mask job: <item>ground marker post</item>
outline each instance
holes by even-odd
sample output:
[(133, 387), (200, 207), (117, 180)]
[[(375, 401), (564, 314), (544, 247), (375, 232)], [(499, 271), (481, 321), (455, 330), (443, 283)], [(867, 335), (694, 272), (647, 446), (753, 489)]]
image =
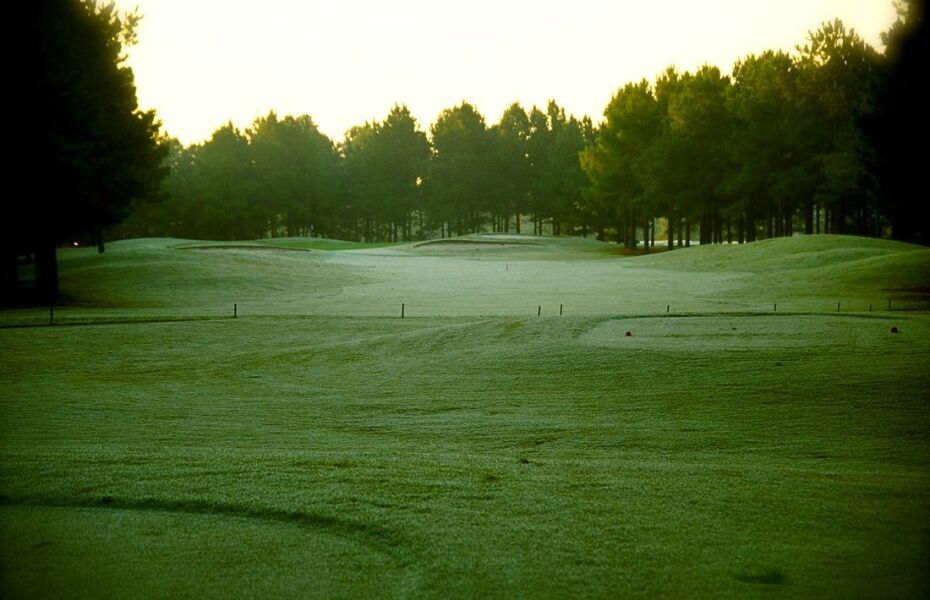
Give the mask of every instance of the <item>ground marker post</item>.
[(838, 301), (837, 306), (837, 312), (840, 312), (840, 304)]
[(538, 317), (541, 316), (541, 306), (542, 305), (538, 306), (538, 310), (537, 315)]
[(405, 305), (406, 304), (402, 303), (401, 318), (403, 319), (405, 316)]
[(238, 304), (234, 303), (234, 316), (233, 314), (234, 319), (237, 318), (237, 305)]
[(667, 305), (667, 311), (666, 311), (668, 315), (670, 312), (670, 305)]
[(777, 303), (774, 303), (773, 306), (773, 312), (777, 312)]
[(561, 317), (563, 314), (563, 306), (564, 305), (560, 304), (560, 313), (559, 313)]
[(872, 312), (872, 305), (870, 302), (869, 307), (869, 312)]

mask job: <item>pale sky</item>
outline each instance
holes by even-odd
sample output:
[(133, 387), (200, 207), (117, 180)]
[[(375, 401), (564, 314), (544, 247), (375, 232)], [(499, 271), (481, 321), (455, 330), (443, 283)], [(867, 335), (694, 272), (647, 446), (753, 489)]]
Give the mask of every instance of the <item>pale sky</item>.
[(185, 143), (200, 142), (229, 119), (242, 128), (272, 108), (280, 114), (310, 114), (323, 132), (338, 142), (350, 126), (385, 117), (394, 103), (407, 104), (425, 131), (442, 110), (466, 100), (477, 106), (491, 125), (511, 102), (543, 106), (552, 98), (574, 116), (590, 115), (597, 122), (612, 95), (626, 82), (653, 78), (669, 64), (688, 71), (708, 62), (728, 73), (736, 59), (768, 49), (791, 50), (824, 21), (838, 17), (880, 51), (880, 35), (896, 20), (892, 0), (574, 0), (567, 2), (532, 0), (117, 0), (120, 9), (139, 8), (144, 17), (139, 29), (139, 43), (129, 50), (129, 62), (134, 70), (141, 107), (156, 109), (165, 130)]

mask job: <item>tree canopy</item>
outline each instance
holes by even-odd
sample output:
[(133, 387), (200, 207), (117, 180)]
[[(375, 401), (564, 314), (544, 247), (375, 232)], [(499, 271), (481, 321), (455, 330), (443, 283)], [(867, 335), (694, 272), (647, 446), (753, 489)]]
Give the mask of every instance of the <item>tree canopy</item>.
[(18, 290), (17, 257), (26, 253), (36, 256), (36, 290), (43, 301), (58, 297), (56, 246), (77, 238), (93, 240), (103, 248), (104, 229), (124, 219), (133, 202), (154, 198), (167, 169), (164, 162), (168, 149), (161, 141), (156, 113), (138, 109), (133, 73), (125, 63), (124, 47), (135, 42), (135, 27), (140, 17), (136, 14), (120, 15), (112, 4), (101, 4), (91, 0), (45, 0), (27, 5), (31, 15), (27, 57), (36, 62), (28, 68), (27, 109), (35, 128), (29, 132), (28, 167), (38, 173), (28, 187), (30, 198), (8, 199), (8, 210), (17, 226), (5, 237), (2, 250), (4, 299), (11, 299)]
[(880, 54), (840, 21), (826, 22), (792, 52), (766, 51), (739, 59), (728, 74), (712, 64), (687, 73), (669, 67), (654, 79), (623, 85), (610, 100), (597, 127), (590, 118), (570, 116), (555, 102), (526, 108), (515, 102), (492, 124), (468, 101), (442, 111), (425, 133), (404, 105), (396, 105), (384, 119), (353, 127), (338, 144), (321, 135), (309, 116), (261, 116), (244, 133), (227, 123), (207, 142), (186, 147), (172, 144), (162, 214), (141, 205), (121, 228), (121, 234), (224, 238), (314, 234), (354, 239), (398, 241), (490, 230), (520, 232), (531, 225), (534, 234), (589, 234), (648, 251), (663, 232), (668, 246), (751, 241), (761, 237), (827, 232), (885, 236), (926, 242), (926, 212), (917, 190), (921, 156), (907, 145), (926, 122), (918, 78), (924, 66), (925, 35), (918, 3), (902, 4), (900, 20), (886, 36), (886, 53)]

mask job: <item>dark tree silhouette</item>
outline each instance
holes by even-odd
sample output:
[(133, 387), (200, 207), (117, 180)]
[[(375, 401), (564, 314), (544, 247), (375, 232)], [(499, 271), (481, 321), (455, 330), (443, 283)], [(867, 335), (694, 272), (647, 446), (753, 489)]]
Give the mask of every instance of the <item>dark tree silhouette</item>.
[(496, 153), (494, 160), (497, 166), (494, 190), (496, 201), (496, 230), (508, 230), (512, 217), (515, 232), (521, 233), (521, 215), (528, 210), (532, 181), (531, 164), (529, 159), (527, 142), (530, 134), (530, 125), (529, 116), (520, 104), (514, 103), (505, 110), (498, 124), (491, 128), (495, 141)]
[(31, 31), (29, 56), (37, 61), (30, 74), (28, 109), (35, 127), (30, 136), (33, 165), (41, 165), (41, 176), (31, 181), (31, 198), (27, 203), (17, 199), (11, 211), (17, 224), (3, 245), (4, 295), (16, 292), (16, 256), (32, 254), (36, 257), (36, 287), (40, 300), (53, 300), (59, 296), (56, 248), (63, 242), (79, 237), (94, 239), (102, 252), (104, 230), (124, 218), (133, 200), (154, 197), (167, 170), (162, 163), (168, 148), (159, 144), (159, 125), (153, 111), (144, 112), (138, 109), (132, 71), (125, 64), (124, 47), (133, 43), (138, 14), (119, 15), (112, 4), (100, 5), (90, 0), (42, 0), (29, 4), (35, 29)]
[(875, 115), (863, 120), (863, 126), (874, 151), (869, 155), (882, 197), (882, 212), (888, 219), (894, 239), (930, 245), (930, 204), (926, 199), (927, 154), (922, 148), (928, 137), (928, 107), (930, 103), (926, 83), (926, 74), (930, 72), (925, 15), (926, 3), (918, 0), (898, 3), (899, 19), (884, 36), (886, 47), (885, 61), (879, 75), (881, 83), (876, 99)]
[[(873, 109), (873, 99), (877, 84), (878, 54), (840, 20), (824, 24), (809, 35), (807, 43), (798, 48), (800, 54), (796, 62), (799, 69), (801, 102), (814, 113), (813, 125), (806, 130), (804, 137), (811, 142), (813, 164), (803, 165), (795, 178), (785, 175), (780, 183), (785, 188), (782, 196), (804, 200), (809, 230), (813, 212), (812, 203), (825, 209), (825, 223), (832, 233), (852, 233), (876, 235), (880, 233), (875, 190), (870, 186), (865, 157), (868, 150), (860, 123)], [(776, 223), (775, 235), (792, 233), (778, 228)]]
[(412, 239), (414, 212), (422, 212), (421, 188), (430, 154), (430, 147), (425, 134), (419, 129), (407, 106), (395, 105), (383, 122), (373, 122), (350, 129), (341, 148), (343, 159), (342, 173), (344, 202), (352, 237), (369, 241), (385, 239), (396, 242), (402, 237), (406, 240)]
[(487, 209), (494, 194), (493, 138), (487, 127), (483, 116), (470, 104), (464, 102), (459, 106), (443, 111), (432, 128), (434, 154), (427, 184), (427, 192), (431, 202), (432, 212), (438, 220), (441, 229), (448, 233), (453, 229), (458, 233), (477, 231), (480, 227), (483, 212)]
[[(586, 117), (578, 121), (552, 100), (544, 109), (512, 104), (490, 128), (476, 108), (466, 102), (443, 111), (432, 126), (429, 140), (404, 106), (395, 106), (385, 120), (351, 128), (337, 152), (307, 117), (278, 117), (273, 113), (256, 121), (244, 136), (228, 124), (204, 144), (184, 148), (172, 143), (165, 215), (141, 205), (124, 230), (172, 235), (227, 238), (317, 233), (368, 240), (391, 240), (491, 230), (520, 232), (525, 217), (533, 220), (533, 233), (598, 233), (598, 237), (649, 251), (664, 220), (669, 248), (690, 244), (694, 233), (702, 244), (752, 241), (756, 238), (826, 232), (892, 236), (927, 243), (927, 205), (920, 190), (925, 154), (916, 150), (926, 133), (926, 92), (921, 80), (926, 70), (926, 33), (918, 0), (900, 4), (900, 19), (886, 35), (887, 53), (882, 57), (839, 20), (825, 23), (792, 53), (766, 51), (737, 61), (730, 77), (709, 64), (692, 73), (668, 68), (654, 80), (625, 85), (611, 98), (599, 129)], [(89, 200), (70, 204), (91, 216), (88, 223), (115, 219)]]
[(296, 236), (324, 231), (331, 226), (331, 215), (335, 202), (337, 156), (332, 141), (320, 132), (309, 115), (279, 119), (273, 111), (266, 116), (256, 119), (248, 133), (251, 164), (261, 188), (255, 192), (255, 201), (264, 209), (272, 235), (282, 234)]
[(605, 122), (599, 130), (592, 145), (583, 152), (581, 163), (592, 184), (597, 203), (601, 232), (609, 225), (615, 225), (617, 242), (634, 248), (637, 242), (636, 225), (645, 223), (647, 215), (651, 216), (647, 195), (647, 176), (652, 145), (656, 143), (662, 131), (662, 115), (652, 89), (647, 81), (643, 80), (636, 84), (628, 84), (614, 96), (605, 111)]

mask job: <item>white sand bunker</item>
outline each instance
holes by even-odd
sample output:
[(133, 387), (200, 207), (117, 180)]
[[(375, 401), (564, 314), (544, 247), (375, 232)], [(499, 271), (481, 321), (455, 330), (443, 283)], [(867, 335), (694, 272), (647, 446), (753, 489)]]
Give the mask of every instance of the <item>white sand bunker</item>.
[(292, 248), (254, 244), (215, 244), (213, 245), (205, 244), (203, 245), (196, 245), (176, 246), (175, 249), (182, 250), (190, 250), (220, 252), (239, 252), (246, 251), (251, 252), (255, 251), (268, 252), (307, 252), (307, 249), (299, 248)]
[(481, 239), (500, 240), (512, 240), (516, 241), (539, 240), (543, 240), (544, 238), (522, 234), (504, 233), (484, 233), (479, 235)]
[(445, 240), (433, 240), (416, 244), (414, 248), (423, 250), (438, 251), (490, 251), (504, 249), (510, 250), (515, 249), (538, 247), (543, 245), (537, 242), (527, 241), (515, 236), (513, 240), (481, 239), (458, 239), (454, 238)]

